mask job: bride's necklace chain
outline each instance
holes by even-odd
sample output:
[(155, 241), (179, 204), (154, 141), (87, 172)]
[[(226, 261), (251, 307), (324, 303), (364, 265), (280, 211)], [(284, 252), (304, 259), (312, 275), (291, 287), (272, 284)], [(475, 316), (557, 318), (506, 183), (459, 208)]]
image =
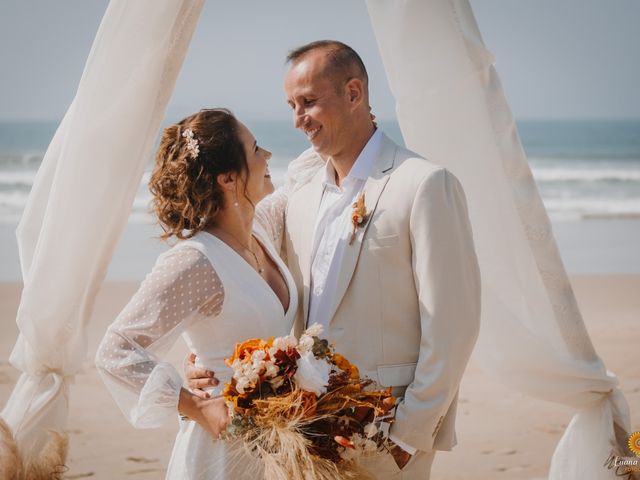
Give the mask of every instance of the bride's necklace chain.
[[(262, 275), (265, 271), (260, 262), (256, 254), (253, 249), (246, 245), (236, 237), (233, 233), (223, 230), (222, 232), (227, 235), (231, 236), (241, 247), (251, 253), (255, 261), (258, 273)], [(215, 229), (220, 232), (220, 229)]]

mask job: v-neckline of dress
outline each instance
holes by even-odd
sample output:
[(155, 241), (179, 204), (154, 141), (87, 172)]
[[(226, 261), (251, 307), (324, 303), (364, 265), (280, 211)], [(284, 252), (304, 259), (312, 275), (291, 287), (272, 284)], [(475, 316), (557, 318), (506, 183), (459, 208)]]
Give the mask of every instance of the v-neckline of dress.
[(258, 278), (260, 283), (264, 285), (279, 306), (283, 314), (283, 318), (286, 318), (291, 309), (292, 299), (290, 285), (288, 277), (281, 267), (281, 259), (275, 258), (270, 249), (255, 231), (252, 231), (252, 235), (259, 243), (264, 251), (274, 263), (284, 281), (287, 290), (288, 304), (286, 309), (276, 293), (266, 280), (251, 266), (247, 260), (223, 240), (212, 233), (203, 230), (203, 232), (210, 236), (215, 240), (220, 243), (233, 254), (238, 257), (242, 264), (253, 273), (254, 277)]

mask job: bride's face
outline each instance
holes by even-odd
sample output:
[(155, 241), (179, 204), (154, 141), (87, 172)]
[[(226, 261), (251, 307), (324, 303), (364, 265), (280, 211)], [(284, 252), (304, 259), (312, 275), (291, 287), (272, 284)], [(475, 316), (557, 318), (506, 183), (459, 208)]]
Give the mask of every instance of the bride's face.
[[(273, 192), (274, 188), (269, 171), (268, 162), (272, 155), (271, 153), (258, 145), (255, 138), (247, 127), (239, 121), (239, 137), (244, 147), (247, 165), (247, 176), (242, 175), (239, 186), (239, 192), (245, 191), (251, 202), (255, 205), (267, 195)], [(239, 195), (239, 200), (244, 195)], [(243, 177), (246, 183), (243, 181)]]

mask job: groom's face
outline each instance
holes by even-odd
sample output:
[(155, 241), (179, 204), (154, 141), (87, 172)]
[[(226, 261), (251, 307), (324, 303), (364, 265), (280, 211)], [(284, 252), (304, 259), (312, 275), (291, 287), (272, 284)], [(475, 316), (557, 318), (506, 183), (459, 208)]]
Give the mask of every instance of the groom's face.
[(333, 78), (326, 66), (326, 54), (321, 51), (311, 51), (291, 66), (288, 71), (285, 80), (285, 92), (287, 96), (287, 102), (292, 109), (294, 127), (302, 131), (319, 154), (326, 158), (340, 153), (350, 138), (350, 126), (351, 104), (348, 100), (345, 90), (339, 79)]

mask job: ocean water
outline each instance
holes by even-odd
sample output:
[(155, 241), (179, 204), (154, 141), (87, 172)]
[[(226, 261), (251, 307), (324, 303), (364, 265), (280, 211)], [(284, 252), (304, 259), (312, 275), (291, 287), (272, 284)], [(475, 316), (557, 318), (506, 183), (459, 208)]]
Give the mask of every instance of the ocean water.
[[(552, 220), (578, 220), (592, 218), (640, 218), (640, 120), (634, 121), (519, 121), (518, 126), (531, 168), (544, 202)], [(6, 122), (0, 122), (0, 223), (14, 223), (19, 220), (43, 156), (57, 126), (57, 122)], [(287, 122), (246, 122), (262, 146), (272, 151), (271, 169), (275, 184), (281, 183), (289, 161), (308, 146), (306, 139)], [(152, 165), (151, 158), (140, 185), (129, 222), (149, 222), (148, 207), (150, 197), (147, 186)], [(397, 123), (381, 122), (382, 129), (398, 142), (403, 143)]]

